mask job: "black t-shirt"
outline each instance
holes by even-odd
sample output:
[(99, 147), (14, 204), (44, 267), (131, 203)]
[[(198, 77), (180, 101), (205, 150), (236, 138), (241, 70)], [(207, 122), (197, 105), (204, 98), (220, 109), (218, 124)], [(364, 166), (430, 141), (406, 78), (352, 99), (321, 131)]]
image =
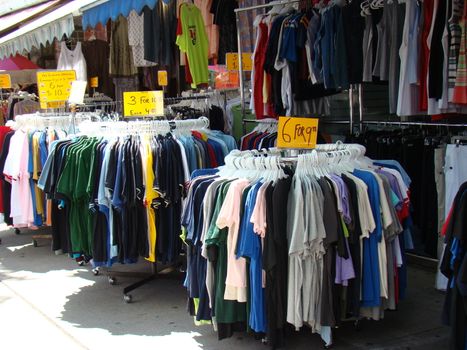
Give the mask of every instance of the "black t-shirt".
[(238, 52), (237, 33), (236, 18), (234, 9), (238, 8), (238, 4), (236, 0), (213, 0), (210, 11), (214, 16), (214, 24), (219, 25), (219, 39), (218, 60), (218, 64), (225, 64), (225, 55), (229, 52)]

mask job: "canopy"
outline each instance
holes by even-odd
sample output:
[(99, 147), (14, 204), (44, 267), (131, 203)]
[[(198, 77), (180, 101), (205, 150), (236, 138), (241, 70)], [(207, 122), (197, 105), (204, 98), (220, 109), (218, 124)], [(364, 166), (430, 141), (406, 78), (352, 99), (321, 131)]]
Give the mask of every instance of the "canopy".
[(40, 13), (50, 9), (52, 6), (56, 5), (59, 0), (51, 0), (53, 1), (48, 1), (16, 12), (5, 15), (0, 18), (0, 31), (4, 31), (4, 30), (22, 23), (26, 20), (30, 19), (31, 17), (36, 16)]
[[(110, 0), (96, 6), (90, 8), (85, 6), (82, 7), (83, 15), (82, 19), (83, 29), (87, 29), (89, 27), (94, 28), (99, 23), (106, 24), (109, 19), (114, 21), (121, 15), (127, 17), (132, 10), (135, 10), (139, 14), (145, 6), (147, 6), (152, 9), (156, 5), (158, 0)], [(162, 0), (166, 3), (170, 3), (170, 0)]]
[(13, 71), (18, 70), (35, 69), (39, 69), (39, 67), (34, 63), (28, 59), (24, 56), (18, 54), (15, 56), (10, 56), (9, 58), (5, 58), (1, 60), (0, 61), (0, 70), (6, 70)]
[(67, 3), (55, 10), (29, 23), (0, 39), (0, 58), (28, 51), (33, 47), (39, 48), (41, 45), (45, 45), (48, 41), (50, 43), (56, 38), (61, 39), (63, 35), (70, 36), (74, 29), (73, 14), (77, 15), (79, 8), (90, 4), (96, 2), (96, 0), (74, 0)]

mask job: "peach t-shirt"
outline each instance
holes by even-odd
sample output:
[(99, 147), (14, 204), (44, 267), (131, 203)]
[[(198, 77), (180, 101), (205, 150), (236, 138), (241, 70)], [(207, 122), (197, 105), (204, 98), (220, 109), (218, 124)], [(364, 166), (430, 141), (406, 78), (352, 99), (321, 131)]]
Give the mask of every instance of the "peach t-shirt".
[(227, 248), (227, 267), (226, 286), (224, 296), (224, 300), (236, 300), (239, 302), (247, 302), (247, 285), (246, 260), (242, 257), (237, 260), (235, 252), (237, 242), (240, 223), (240, 209), (243, 190), (249, 185), (249, 181), (245, 179), (239, 179), (232, 182), (227, 193), (216, 222), (216, 225), (221, 229), (228, 227)]

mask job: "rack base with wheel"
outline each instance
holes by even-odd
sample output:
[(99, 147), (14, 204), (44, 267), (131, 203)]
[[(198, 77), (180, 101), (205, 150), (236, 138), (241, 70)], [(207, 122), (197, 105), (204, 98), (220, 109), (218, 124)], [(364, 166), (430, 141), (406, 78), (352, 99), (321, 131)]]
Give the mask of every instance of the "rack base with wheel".
[(129, 271), (115, 271), (108, 269), (104, 267), (99, 267), (92, 269), (92, 273), (96, 276), (100, 274), (104, 269), (108, 278), (108, 282), (112, 285), (116, 285), (118, 281), (116, 277), (138, 277), (142, 278), (142, 279), (123, 288), (123, 301), (128, 304), (132, 302), (133, 298), (131, 292), (155, 280), (162, 279), (174, 278), (178, 278), (180, 276), (173, 272), (178, 272), (179, 267), (183, 266), (181, 261), (177, 263), (166, 267), (164, 267), (159, 271), (157, 267), (157, 263), (151, 263), (151, 273), (145, 273)]

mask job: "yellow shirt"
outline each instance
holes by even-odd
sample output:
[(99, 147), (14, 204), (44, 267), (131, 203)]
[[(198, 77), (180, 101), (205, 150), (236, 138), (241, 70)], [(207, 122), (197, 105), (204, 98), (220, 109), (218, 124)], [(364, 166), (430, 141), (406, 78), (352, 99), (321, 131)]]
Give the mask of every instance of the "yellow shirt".
[(151, 144), (149, 139), (143, 139), (142, 144), (144, 149), (142, 153), (143, 161), (143, 167), (145, 179), (145, 193), (144, 202), (146, 206), (147, 213), (148, 219), (148, 232), (149, 254), (147, 260), (151, 262), (156, 262), (156, 240), (157, 236), (156, 227), (156, 214), (154, 210), (151, 205), (154, 200), (159, 197), (158, 193), (154, 190), (153, 185), (155, 177), (153, 169), (153, 157), (151, 148)]

